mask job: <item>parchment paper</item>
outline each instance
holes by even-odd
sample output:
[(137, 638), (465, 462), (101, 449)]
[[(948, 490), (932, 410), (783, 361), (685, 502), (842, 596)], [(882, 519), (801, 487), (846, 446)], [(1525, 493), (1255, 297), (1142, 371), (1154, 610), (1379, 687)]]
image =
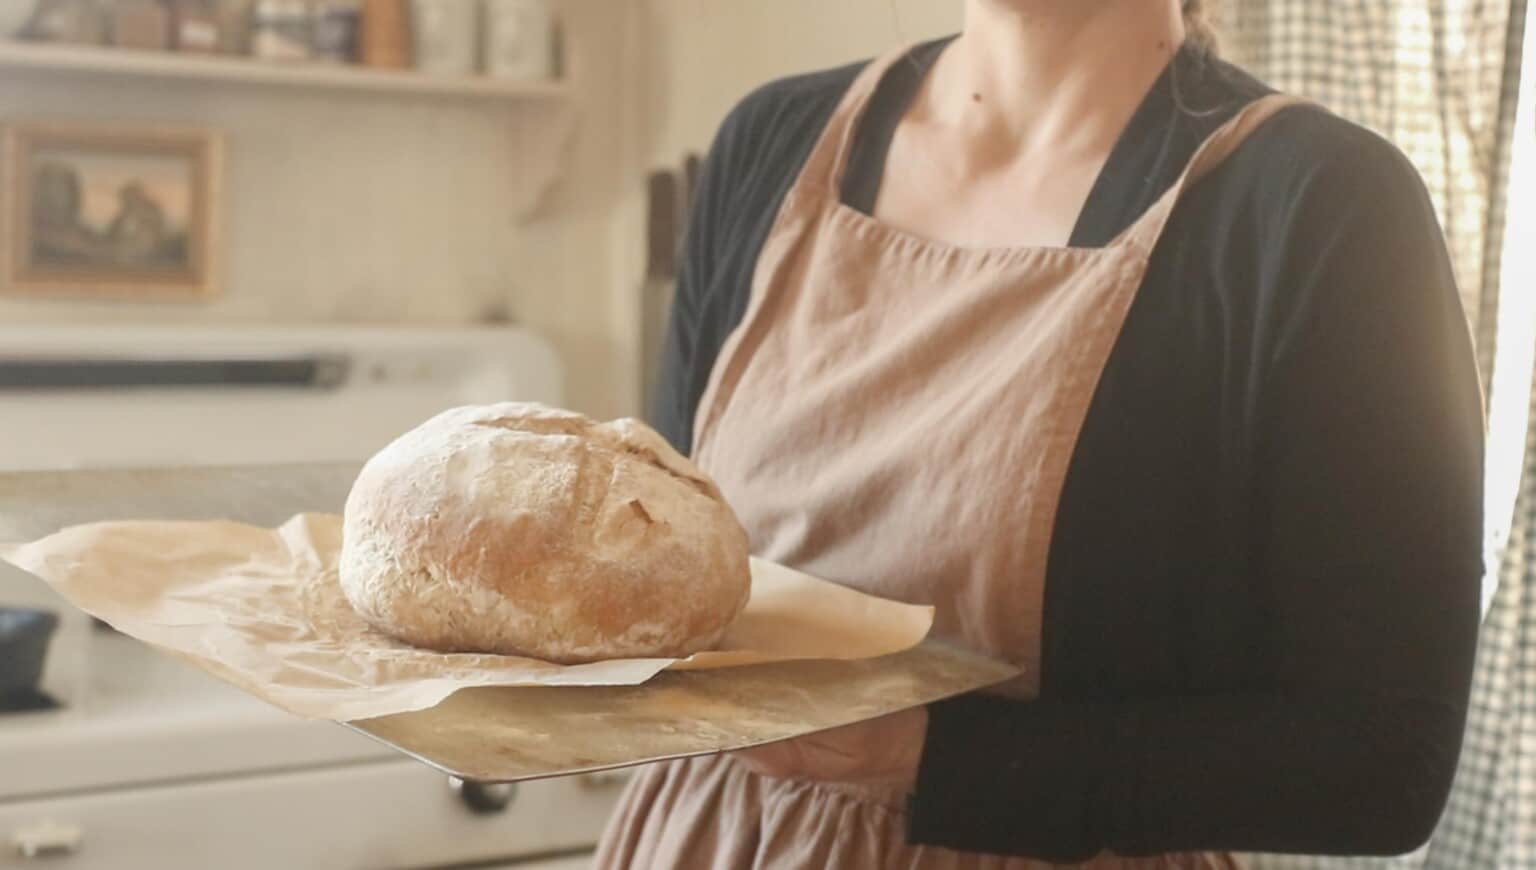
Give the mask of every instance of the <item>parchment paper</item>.
[(373, 629), (353, 612), (340, 590), (335, 566), (341, 543), (341, 517), (327, 514), (300, 514), (276, 529), (226, 522), (109, 522), (71, 527), (30, 544), (0, 546), (0, 558), (41, 577), (75, 605), (126, 634), (169, 651), (291, 713), (310, 718), (349, 721), (430, 708), (459, 689), (478, 686), (608, 686), (641, 684), (664, 669), (703, 669), (799, 659), (864, 659), (899, 652), (921, 643), (932, 624), (932, 608), (881, 600), (768, 562), (752, 560), (752, 598), (717, 650), (682, 659), (628, 659), (569, 666), (509, 656), (437, 653), (405, 645)]

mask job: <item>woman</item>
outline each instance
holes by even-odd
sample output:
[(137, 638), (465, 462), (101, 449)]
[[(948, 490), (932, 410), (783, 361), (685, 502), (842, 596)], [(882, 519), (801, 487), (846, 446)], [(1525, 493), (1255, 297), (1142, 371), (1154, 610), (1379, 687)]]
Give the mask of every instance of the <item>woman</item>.
[(880, 595), (936, 605), (938, 634), (1021, 665), (1018, 684), (772, 747), (648, 768), (631, 785), (599, 853), (607, 867), (1036, 867), (1049, 860), (1105, 867), (1230, 867), (1235, 852), (1406, 853), (1427, 839), (1444, 804), (1459, 750), (1475, 639), (1480, 567), (1481, 393), (1443, 242), (1423, 186), (1403, 156), (1373, 134), (1268, 89), (1212, 54), (1198, 4), (1167, 0), (968, 0), (963, 35), (859, 66), (776, 82), (746, 99), (725, 122), (705, 170), (673, 321), (659, 424), (717, 478), (761, 555)]

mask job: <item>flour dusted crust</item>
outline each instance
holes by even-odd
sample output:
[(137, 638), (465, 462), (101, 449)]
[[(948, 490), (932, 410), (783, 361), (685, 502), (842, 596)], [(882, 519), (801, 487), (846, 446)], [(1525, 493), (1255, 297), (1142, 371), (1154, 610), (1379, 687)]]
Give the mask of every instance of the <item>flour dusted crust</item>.
[(396, 440), (366, 463), (347, 500), (339, 572), (342, 591), (359, 614), (373, 626), (412, 645), (447, 652), (484, 652), (528, 656), (566, 664), (616, 658), (684, 656), (713, 646), (746, 603), (750, 585), (747, 536), (713, 482), (646, 425), (630, 419), (600, 424), (579, 414), (528, 403), (505, 403), (446, 411)]

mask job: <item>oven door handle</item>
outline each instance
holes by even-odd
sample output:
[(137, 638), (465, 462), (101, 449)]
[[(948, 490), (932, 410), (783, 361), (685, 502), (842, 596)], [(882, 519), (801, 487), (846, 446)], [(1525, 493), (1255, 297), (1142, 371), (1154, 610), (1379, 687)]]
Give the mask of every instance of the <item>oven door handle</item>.
[(49, 391), (134, 388), (157, 389), (224, 387), (274, 387), (331, 390), (342, 386), (347, 380), (353, 362), (344, 354), (312, 354), (306, 355), (261, 357), (149, 358), (80, 357), (76, 358), (30, 358), (0, 357), (0, 391)]

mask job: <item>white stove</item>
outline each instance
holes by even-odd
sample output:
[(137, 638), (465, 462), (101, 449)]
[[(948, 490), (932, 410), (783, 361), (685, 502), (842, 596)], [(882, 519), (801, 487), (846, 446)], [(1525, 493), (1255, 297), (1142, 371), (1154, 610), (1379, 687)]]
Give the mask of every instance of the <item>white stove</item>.
[[(51, 652), (43, 688), (64, 702), (58, 710), (0, 715), (0, 868), (42, 866), (86, 870), (295, 868), (379, 870), (454, 866), (552, 868), (583, 867), (617, 795), (618, 778), (580, 777), (521, 784), (515, 791), (465, 786), (338, 725), (295, 718), (128, 638), (92, 629), (81, 614), (69, 613)], [(253, 464), (364, 459), (400, 432), (447, 406), (515, 398), (561, 403), (561, 369), (545, 341), (516, 329), (432, 330), (13, 327), (0, 329), (0, 463), (6, 469)], [(0, 564), (0, 605), (61, 606), (41, 582)]]

